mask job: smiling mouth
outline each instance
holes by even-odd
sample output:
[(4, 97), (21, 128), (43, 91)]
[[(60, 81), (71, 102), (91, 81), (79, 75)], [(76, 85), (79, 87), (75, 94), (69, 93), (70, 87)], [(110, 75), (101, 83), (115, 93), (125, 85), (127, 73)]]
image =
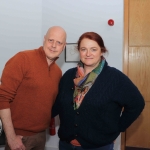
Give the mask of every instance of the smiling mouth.
[(50, 52), (56, 52), (58, 51), (52, 50), (50, 48)]

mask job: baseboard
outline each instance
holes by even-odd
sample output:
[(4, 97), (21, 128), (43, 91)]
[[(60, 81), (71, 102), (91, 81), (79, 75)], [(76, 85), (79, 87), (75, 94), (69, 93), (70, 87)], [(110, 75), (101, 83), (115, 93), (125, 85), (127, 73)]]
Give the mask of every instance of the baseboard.
[(45, 147), (45, 150), (60, 150), (58, 148), (52, 147)]
[[(58, 148), (54, 147), (45, 147), (45, 150), (60, 150)], [(0, 150), (4, 150), (5, 147), (1, 145), (0, 146)]]
[[(60, 150), (58, 148), (52, 147), (45, 147), (45, 150)], [(0, 150), (4, 150), (4, 146), (1, 146), (0, 144)]]
[(0, 150), (4, 150), (5, 146), (1, 145), (0, 146)]

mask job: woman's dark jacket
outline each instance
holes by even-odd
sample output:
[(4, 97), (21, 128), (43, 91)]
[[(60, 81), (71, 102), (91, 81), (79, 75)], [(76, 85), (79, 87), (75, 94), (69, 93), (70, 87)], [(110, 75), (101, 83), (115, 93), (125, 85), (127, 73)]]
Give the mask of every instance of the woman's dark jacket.
[[(74, 110), (73, 105), (73, 99), (74, 85), (73, 80), (76, 74), (76, 68), (69, 69), (63, 76), (61, 80), (59, 89), (59, 93), (55, 102), (52, 113), (53, 113), (53, 117), (59, 114), (60, 120), (60, 127), (58, 131), (58, 135), (60, 139), (69, 142), (73, 139), (77, 139), (83, 148), (94, 148), (106, 145), (111, 143), (117, 138), (120, 133), (125, 131), (133, 122), (139, 116), (143, 109), (145, 104), (142, 96), (136, 86), (132, 83), (130, 79), (120, 71), (112, 67), (108, 66), (106, 61), (104, 68), (101, 73), (97, 78), (95, 82), (89, 91), (85, 96), (83, 101), (78, 110)], [(124, 107), (124, 111), (122, 112), (123, 107)]]

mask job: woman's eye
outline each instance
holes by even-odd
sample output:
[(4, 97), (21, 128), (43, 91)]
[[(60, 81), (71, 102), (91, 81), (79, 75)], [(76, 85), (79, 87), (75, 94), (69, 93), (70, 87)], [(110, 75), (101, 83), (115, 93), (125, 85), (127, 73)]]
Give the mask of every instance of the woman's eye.
[(85, 51), (87, 49), (80, 49), (80, 51)]
[(98, 49), (92, 49), (92, 51), (96, 51)]

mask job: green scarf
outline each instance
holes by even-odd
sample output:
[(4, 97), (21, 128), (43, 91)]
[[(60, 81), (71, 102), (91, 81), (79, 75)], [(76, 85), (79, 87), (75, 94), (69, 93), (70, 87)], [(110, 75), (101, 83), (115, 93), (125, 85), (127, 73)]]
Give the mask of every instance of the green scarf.
[(88, 74), (84, 77), (83, 69), (83, 65), (82, 62), (79, 62), (77, 68), (76, 78), (74, 80), (75, 88), (73, 96), (73, 98), (74, 106), (73, 104), (74, 110), (75, 110), (79, 108), (85, 96), (94, 83), (96, 79), (101, 72), (103, 68), (105, 63), (105, 59), (102, 59), (102, 60), (96, 68), (94, 69)]

